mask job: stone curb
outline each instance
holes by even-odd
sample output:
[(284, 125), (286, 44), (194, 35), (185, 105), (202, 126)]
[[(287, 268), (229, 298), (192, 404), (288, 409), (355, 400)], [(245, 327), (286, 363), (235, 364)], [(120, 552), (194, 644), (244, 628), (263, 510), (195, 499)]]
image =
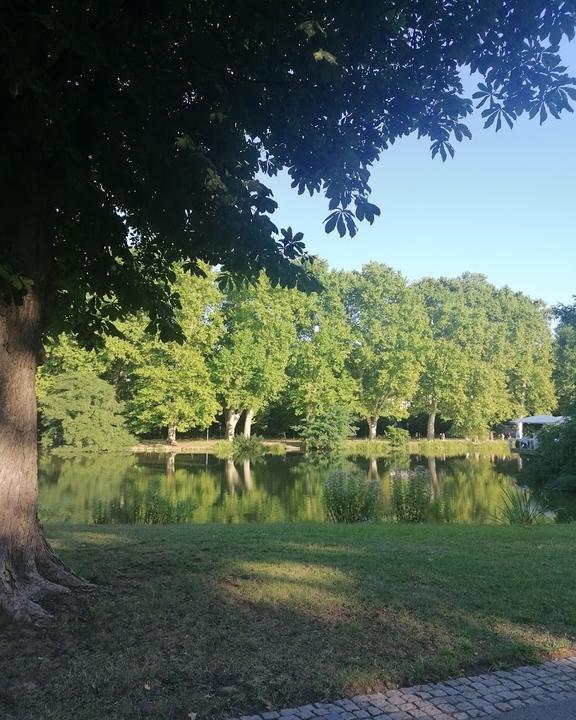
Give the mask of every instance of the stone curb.
[(328, 703), (315, 703), (297, 707), (242, 716), (231, 720), (313, 720), (317, 718), (324, 720), (472, 720), (531, 705), (544, 704), (568, 699), (576, 693), (576, 656), (539, 665), (521, 667), (510, 671), (498, 671), (481, 675), (459, 678), (434, 684), (426, 684), (369, 695), (363, 695)]

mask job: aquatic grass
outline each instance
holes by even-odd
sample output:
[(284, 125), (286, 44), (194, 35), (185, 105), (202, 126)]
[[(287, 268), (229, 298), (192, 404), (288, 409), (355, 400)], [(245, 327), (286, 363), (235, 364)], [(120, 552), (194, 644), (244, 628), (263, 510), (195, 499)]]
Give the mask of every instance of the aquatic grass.
[(219, 459), (228, 459), (233, 457), (234, 453), (232, 443), (228, 441), (224, 440), (220, 440), (215, 442), (212, 452)]
[(286, 455), (287, 450), (285, 444), (281, 442), (266, 442), (264, 445), (264, 450), (267, 455), (280, 456)]
[(337, 470), (330, 474), (323, 484), (323, 498), (327, 517), (334, 522), (341, 523), (353, 523), (374, 520), (377, 516), (377, 507), (379, 496), (379, 487), (378, 483), (358, 474), (352, 474), (342, 470)]
[(501, 524), (516, 525), (532, 525), (546, 523), (549, 519), (551, 509), (535, 498), (532, 492), (526, 488), (514, 487), (516, 488), (507, 488), (504, 492), (503, 504), (498, 508), (497, 515), (497, 519)]
[(392, 471), (391, 475), (392, 485), (391, 501), (393, 518), (399, 522), (421, 523), (427, 519), (432, 498), (429, 475), (426, 471), (416, 470), (406, 470), (404, 471)]

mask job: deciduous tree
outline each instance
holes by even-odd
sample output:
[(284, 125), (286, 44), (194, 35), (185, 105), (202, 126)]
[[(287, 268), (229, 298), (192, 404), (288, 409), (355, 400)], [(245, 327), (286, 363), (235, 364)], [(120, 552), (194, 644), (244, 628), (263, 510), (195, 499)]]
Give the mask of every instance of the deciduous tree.
[(356, 408), (359, 414), (368, 421), (369, 439), (375, 439), (378, 421), (381, 416), (400, 418), (407, 416), (409, 403), (416, 391), (429, 338), (428, 325), (424, 307), (417, 295), (408, 285), (400, 274), (385, 266), (377, 263), (369, 263), (359, 272), (342, 274), (343, 299), (348, 321), (352, 330), (352, 349), (349, 361), (351, 373), (358, 383), (358, 397)]
[(227, 439), (232, 441), (241, 412), (245, 411), (244, 435), (250, 438), (254, 416), (276, 398), (287, 383), (286, 367), (295, 341), (295, 327), (289, 292), (279, 287), (273, 288), (266, 274), (262, 273), (255, 284), (236, 289), (230, 288), (226, 294), (223, 306), (223, 316), (225, 331), (213, 356), (212, 369), (215, 384), (224, 409)]
[(556, 358), (554, 374), (554, 378), (559, 404), (559, 408), (562, 413), (569, 414), (576, 412), (576, 297), (574, 305), (558, 306), (555, 310), (555, 314), (559, 321), (555, 333), (555, 352)]
[(378, 0), (329, 4), (315, 0), (281, 5), (264, 0), (245, 3), (189, 2), (82, 4), (59, 0), (42, 5), (32, 0), (7, 3), (0, 22), (0, 68), (3, 150), (0, 167), (2, 229), (0, 327), (0, 456), (0, 603), (9, 616), (26, 619), (44, 614), (36, 601), (46, 592), (76, 581), (48, 548), (37, 521), (35, 369), (42, 357), (42, 332), (49, 324), (55, 334), (66, 326), (90, 343), (101, 329), (111, 333), (120, 317), (143, 309), (163, 339), (180, 335), (172, 312), (178, 301), (171, 288), (175, 260), (198, 273), (198, 258), (232, 273), (256, 275), (266, 267), (273, 280), (304, 282), (307, 277), (290, 262), (303, 254), (302, 239), (288, 230), (278, 234), (268, 214), (277, 206), (257, 174), (287, 168), (298, 191), (323, 192), (329, 199), (331, 213), (325, 229), (355, 234), (355, 219), (372, 221), (379, 210), (368, 201), (370, 166), (394, 140), (413, 131), (432, 140), (432, 153), (444, 158), (455, 151), (451, 140), (471, 135), (463, 122), (473, 107), (464, 94), (459, 71), (467, 67), (484, 77), (477, 94), (488, 127), (511, 123), (520, 114), (559, 116), (576, 92), (558, 57), (558, 44), (564, 35), (573, 38), (575, 21), (573, 0), (434, 3), (424, 0), (386, 7)]

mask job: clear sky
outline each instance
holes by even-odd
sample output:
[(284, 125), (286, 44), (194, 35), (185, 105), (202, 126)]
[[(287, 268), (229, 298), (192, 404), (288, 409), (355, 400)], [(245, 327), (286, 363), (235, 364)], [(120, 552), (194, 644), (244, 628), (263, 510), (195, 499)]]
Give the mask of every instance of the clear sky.
[[(563, 113), (559, 121), (551, 117), (542, 125), (524, 115), (510, 131), (506, 125), (496, 134), (492, 128), (483, 130), (479, 112), (467, 121), (474, 138), (456, 144), (456, 158), (442, 163), (439, 156), (431, 160), (428, 142), (411, 136), (398, 142), (385, 153), (374, 167), (371, 180), (372, 200), (381, 208), (382, 214), (371, 226), (362, 222), (357, 237), (340, 239), (336, 232), (326, 235), (322, 223), (329, 211), (324, 196), (299, 195), (291, 189), (287, 175), (266, 181), (272, 188), (279, 207), (272, 219), (276, 225), (304, 232), (307, 250), (326, 259), (333, 268), (357, 269), (370, 260), (382, 262), (400, 271), (411, 280), (426, 276), (455, 276), (467, 271), (484, 273), (496, 286), (506, 285), (552, 304), (569, 302), (576, 293), (576, 114)], [(562, 58), (572, 75), (576, 76), (576, 41), (563, 47)]]

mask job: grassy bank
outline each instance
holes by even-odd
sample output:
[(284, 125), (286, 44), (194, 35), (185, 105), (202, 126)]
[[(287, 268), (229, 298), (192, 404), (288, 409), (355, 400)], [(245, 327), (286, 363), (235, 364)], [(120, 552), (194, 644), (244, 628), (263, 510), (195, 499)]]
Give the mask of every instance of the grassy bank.
[[(449, 439), (447, 440), (411, 440), (403, 450), (410, 454), (416, 454), (424, 456), (449, 457), (456, 457), (468, 454), (478, 454), (483, 456), (504, 455), (510, 455), (509, 442), (500, 440), (475, 442), (462, 439)], [(360, 439), (353, 439), (346, 442), (344, 450), (351, 455), (370, 457), (386, 456), (394, 452), (399, 452), (399, 448), (392, 448), (389, 442), (384, 439), (371, 441)]]
[[(404, 450), (411, 454), (419, 454), (425, 456), (434, 456), (457, 457), (471, 452), (485, 456), (510, 454), (508, 442), (499, 440), (474, 442), (463, 439), (450, 439), (442, 441), (411, 440)], [(222, 440), (183, 440), (178, 441), (176, 446), (167, 445), (164, 440), (153, 440), (141, 441), (130, 450), (137, 452), (217, 453), (226, 457), (225, 449), (230, 444)], [(343, 451), (351, 455), (369, 457), (386, 456), (397, 450), (391, 447), (389, 442), (384, 439), (369, 441), (365, 439), (351, 439), (344, 442)], [(280, 452), (304, 452), (304, 442), (300, 439), (264, 439), (265, 452), (276, 454)]]
[(131, 527), (48, 526), (48, 535), (65, 560), (86, 576), (108, 585), (112, 591), (94, 600), (79, 619), (73, 612), (37, 636), (18, 637), (6, 630), (0, 637), (0, 717), (93, 720), (101, 718), (185, 718), (195, 712), (201, 720), (319, 700), (540, 659), (575, 648), (576, 620), (573, 592), (576, 582), (576, 526), (508, 527), (375, 525), (364, 526), (282, 525)]
[[(220, 454), (225, 455), (222, 451), (223, 446), (230, 444), (221, 439), (201, 440), (192, 440), (184, 439), (178, 441), (175, 446), (167, 444), (165, 440), (145, 440), (141, 441), (130, 450), (133, 452), (141, 452), (160, 453), (164, 452), (179, 453), (216, 453), (220, 448)], [(281, 448), (285, 452), (299, 452), (303, 450), (304, 445), (302, 440), (298, 439), (265, 439), (263, 442), (266, 452), (270, 452), (278, 455)]]

